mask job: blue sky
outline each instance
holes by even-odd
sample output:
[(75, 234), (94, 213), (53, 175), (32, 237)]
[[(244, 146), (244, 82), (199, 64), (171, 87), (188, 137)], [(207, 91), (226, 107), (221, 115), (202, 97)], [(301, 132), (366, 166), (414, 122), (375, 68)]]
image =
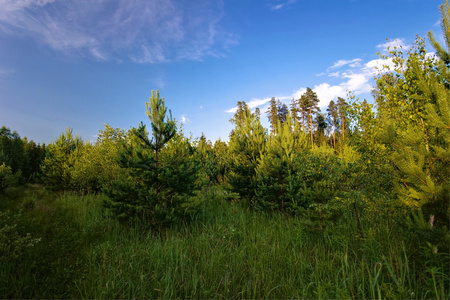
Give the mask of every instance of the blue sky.
[(370, 91), (376, 64), (381, 65), (376, 53), (385, 50), (388, 45), (411, 45), (417, 34), (424, 37), (430, 29), (440, 36), (439, 13), (438, 7), (443, 1), (431, 0), (228, 0), (221, 1), (205, 0), (88, 0), (0, 0), (0, 123), (37, 142), (51, 143), (69, 126), (83, 138), (95, 141), (95, 136), (105, 123), (125, 129), (138, 125), (140, 121), (148, 122), (145, 112), (145, 103), (151, 95), (151, 91), (158, 89), (176, 120), (183, 123), (185, 136), (199, 137), (203, 131), (208, 139), (227, 139), (232, 126), (229, 120), (237, 101), (246, 101), (252, 108), (259, 107), (263, 113), (263, 125), (269, 126), (265, 114), (268, 100), (273, 96), (287, 103), (294, 97), (298, 98), (309, 86), (317, 92), (322, 108), (338, 96), (345, 97), (349, 89), (361, 98), (371, 100)]

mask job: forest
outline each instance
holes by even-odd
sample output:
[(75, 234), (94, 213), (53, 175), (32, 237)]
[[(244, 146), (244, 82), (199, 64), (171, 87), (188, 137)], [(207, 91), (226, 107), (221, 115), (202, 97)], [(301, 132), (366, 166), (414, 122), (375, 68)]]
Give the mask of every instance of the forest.
[[(349, 91), (347, 98), (337, 98), (324, 109), (318, 106), (320, 99), (311, 88), (288, 105), (272, 97), (268, 111), (253, 110), (243, 101), (237, 102), (237, 110), (230, 122), (234, 125), (227, 141), (210, 141), (203, 135), (199, 138), (187, 137), (156, 90), (144, 105), (148, 120), (126, 130), (105, 125), (94, 144), (84, 140), (69, 128), (50, 144), (37, 144), (4, 126), (0, 130), (0, 292), (0, 298), (243, 298), (450, 299), (449, 233), (450, 207), (450, 31), (449, 4), (441, 5), (443, 47), (430, 30), (427, 39), (435, 53), (427, 53), (426, 39), (420, 37), (407, 49), (392, 47), (388, 55), (379, 55), (395, 67), (383, 67), (374, 79), (373, 101), (361, 100)], [(264, 128), (259, 120), (268, 117), (271, 128)]]

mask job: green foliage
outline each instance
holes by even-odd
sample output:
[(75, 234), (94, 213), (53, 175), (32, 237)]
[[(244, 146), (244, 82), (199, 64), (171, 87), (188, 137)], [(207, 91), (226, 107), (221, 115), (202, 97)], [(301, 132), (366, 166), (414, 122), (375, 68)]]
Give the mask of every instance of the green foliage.
[(294, 203), (300, 205), (297, 201), (302, 184), (296, 177), (299, 167), (296, 163), (296, 156), (303, 155), (307, 144), (307, 138), (304, 133), (301, 136), (293, 134), (293, 128), (292, 119), (289, 114), (284, 124), (278, 121), (277, 131), (275, 136), (270, 137), (266, 144), (265, 151), (258, 160), (258, 164), (256, 170), (255, 182), (257, 186), (253, 202), (253, 206), (259, 209), (266, 210), (283, 210), (290, 209)]
[(20, 183), (25, 183), (28, 179), (30, 175), (30, 164), (29, 157), (26, 151), (25, 152), (26, 141), (24, 142), (16, 131), (12, 132), (9, 128), (2, 126), (0, 129), (0, 164), (3, 163), (11, 168), (11, 172), (16, 175)]
[(207, 171), (208, 169), (210, 174), (209, 176), (213, 183), (223, 184), (228, 182), (227, 176), (230, 163), (230, 159), (228, 153), (228, 145), (223, 141), (219, 139), (214, 143), (212, 156), (213, 157), (209, 156), (208, 165)]
[(97, 141), (94, 145), (85, 143), (81, 150), (80, 156), (75, 162), (73, 168), (71, 181), (75, 189), (86, 192), (99, 192), (103, 186), (107, 185), (121, 175), (119, 163), (118, 164), (119, 152), (126, 141), (126, 135), (124, 131), (119, 128), (115, 129), (106, 124), (104, 130), (99, 133)]
[(25, 253), (26, 249), (34, 246), (41, 241), (41, 238), (35, 238), (29, 233), (24, 233), (23, 222), (23, 212), (14, 213), (8, 210), (4, 212), (0, 212), (0, 264), (10, 261), (11, 262), (21, 257)]
[(32, 140), (28, 141), (26, 137), (22, 139), (25, 152), (28, 158), (29, 164), (29, 171), (30, 175), (29, 178), (29, 182), (33, 183), (34, 182), (39, 182), (41, 174), (40, 166), (45, 157), (46, 152), (46, 148), (45, 144), (40, 145), (40, 144), (36, 145), (36, 143)]
[[(221, 200), (228, 196), (220, 187), (214, 187), (206, 201), (204, 213), (196, 217), (197, 222), (176, 225), (160, 233), (153, 231), (143, 231), (140, 224), (124, 227), (115, 220), (102, 217), (101, 195), (75, 196), (39, 195), (35, 211), (23, 212), (20, 221), (8, 221), (8, 224), (20, 223), (19, 236), (26, 237), (26, 232), (42, 237), (41, 241), (21, 252), (20, 259), (3, 261), (0, 270), (0, 294), (2, 298), (93, 298), (239, 298), (346, 298), (365, 299), (384, 298), (421, 299), (426, 298), (447, 299), (450, 294), (448, 270), (448, 252), (433, 243), (429, 244), (408, 231), (403, 231), (387, 218), (379, 218), (377, 223), (371, 218), (362, 218), (368, 229), (365, 239), (358, 237), (352, 221), (344, 214), (321, 232), (308, 230), (310, 220), (300, 217), (288, 217), (284, 213), (258, 214), (235, 203)], [(14, 199), (14, 203), (23, 202), (20, 195)], [(429, 234), (437, 228), (428, 228)]]
[(8, 187), (15, 185), (16, 182), (15, 177), (16, 176), (12, 175), (12, 171), (10, 166), (6, 166), (4, 162), (0, 165), (0, 192), (2, 191)]
[(228, 177), (228, 181), (231, 186), (232, 191), (239, 194), (241, 198), (249, 202), (254, 197), (256, 190), (255, 174), (257, 165), (262, 153), (264, 153), (266, 141), (267, 140), (266, 133), (259, 120), (248, 108), (243, 116), (241, 124), (237, 124), (230, 136), (229, 149), (228, 153), (231, 161), (230, 165), (230, 169)]
[(73, 187), (72, 182), (72, 177), (73, 167), (81, 155), (83, 146), (83, 142), (79, 136), (74, 136), (71, 128), (70, 127), (66, 129), (65, 133), (61, 134), (58, 139), (47, 147), (47, 153), (41, 167), (42, 175), (42, 180), (46, 187), (52, 190), (69, 190)]
[[(389, 82), (384, 84), (380, 78), (379, 100), (382, 119), (382, 129), (380, 138), (391, 151), (389, 158), (397, 169), (398, 179), (395, 183), (398, 197), (404, 204), (412, 209), (421, 208), (428, 213), (436, 216), (439, 222), (447, 225), (450, 215), (448, 196), (450, 192), (450, 177), (448, 173), (450, 166), (450, 91), (448, 85), (450, 74), (450, 69), (444, 60), (428, 58), (426, 54), (424, 42), (418, 38), (415, 47), (410, 50), (406, 59), (398, 51), (391, 52), (393, 60), (397, 62), (397, 67), (391, 75), (395, 80), (393, 85)], [(395, 103), (384, 99), (396, 99)], [(449, 32), (445, 30), (444, 35), (449, 36)], [(449, 13), (444, 11), (444, 17)]]
[(126, 176), (119, 177), (104, 190), (109, 198), (105, 203), (115, 217), (123, 220), (138, 218), (155, 227), (162, 227), (184, 219), (195, 210), (198, 204), (192, 197), (195, 187), (199, 165), (193, 154), (193, 150), (187, 139), (181, 134), (176, 134), (176, 125), (170, 116), (166, 119), (166, 110), (164, 100), (159, 98), (159, 94), (152, 92), (152, 96), (146, 104), (147, 114), (151, 122), (153, 140), (149, 139), (145, 126), (141, 123), (139, 128), (131, 130), (128, 134), (128, 141), (119, 155), (119, 164)]

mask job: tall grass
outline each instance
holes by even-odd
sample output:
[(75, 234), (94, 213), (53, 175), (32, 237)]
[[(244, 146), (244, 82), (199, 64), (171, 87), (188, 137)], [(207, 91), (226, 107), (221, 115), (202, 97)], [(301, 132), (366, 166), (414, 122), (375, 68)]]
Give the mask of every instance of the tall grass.
[(448, 254), (436, 253), (419, 240), (412, 240), (386, 225), (379, 225), (376, 229), (367, 229), (364, 239), (359, 238), (353, 222), (345, 218), (328, 225), (323, 232), (317, 230), (309, 220), (278, 214), (261, 214), (241, 207), (232, 201), (225, 200), (226, 194), (219, 189), (212, 189), (207, 196), (201, 214), (194, 216), (191, 222), (174, 226), (163, 231), (151, 231), (138, 223), (123, 225), (105, 216), (101, 206), (102, 196), (81, 196), (48, 193), (37, 187), (20, 192), (15, 191), (2, 209), (25, 209), (24, 216), (16, 221), (22, 225), (21, 234), (29, 233), (42, 241), (26, 249), (18, 260), (0, 260), (0, 298), (270, 298), (312, 298), (319, 299), (342, 298), (360, 299), (391, 298), (415, 299), (420, 298), (449, 299), (449, 283)]

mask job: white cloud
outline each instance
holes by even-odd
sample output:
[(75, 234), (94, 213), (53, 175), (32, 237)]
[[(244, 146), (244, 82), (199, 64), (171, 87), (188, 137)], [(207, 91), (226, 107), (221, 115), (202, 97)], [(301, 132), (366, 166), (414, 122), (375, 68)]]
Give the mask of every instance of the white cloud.
[(271, 1), (269, 0), (268, 3), (268, 7), (272, 10), (279, 10), (285, 7), (288, 7), (298, 1), (296, 0), (277, 0)]
[(125, 1), (113, 0), (79, 1), (53, 0), (0, 0), (0, 31), (6, 34), (32, 38), (40, 44), (67, 55), (89, 56), (100, 61), (114, 59), (118, 60), (127, 59), (139, 63), (161, 63), (170, 61), (187, 59), (199, 60), (206, 56), (223, 56), (230, 47), (238, 43), (238, 37), (221, 29), (220, 22), (224, 15), (223, 2), (206, 0), (182, 2), (174, 0), (157, 0), (151, 1), (129, 0)]
[(381, 72), (385, 72), (395, 67), (395, 65), (392, 59), (383, 59), (379, 58), (381, 59), (375, 59), (370, 61), (365, 64), (365, 71), (373, 75), (374, 75)]
[(356, 67), (360, 66), (360, 62), (363, 60), (359, 58), (354, 58), (356, 59), (348, 60), (339, 60), (330, 67), (329, 67), (330, 69), (335, 68), (339, 68), (343, 66), (348, 65), (351, 67)]
[[(260, 99), (254, 98), (250, 101), (247, 103), (246, 103), (250, 109), (252, 109), (263, 105), (267, 103), (271, 100), (272, 97), (266, 97), (268, 98)], [(228, 113), (235, 113), (237, 110), (237, 106), (225, 111)], [(282, 97), (275, 97), (275, 99), (282, 101), (291, 98), (284, 96), (280, 96)]]
[(340, 71), (336, 71), (338, 72), (333, 72), (328, 74), (328, 76), (333, 77), (339, 77), (341, 73)]
[(191, 121), (183, 114), (181, 117), (181, 123), (184, 124), (190, 123)]

